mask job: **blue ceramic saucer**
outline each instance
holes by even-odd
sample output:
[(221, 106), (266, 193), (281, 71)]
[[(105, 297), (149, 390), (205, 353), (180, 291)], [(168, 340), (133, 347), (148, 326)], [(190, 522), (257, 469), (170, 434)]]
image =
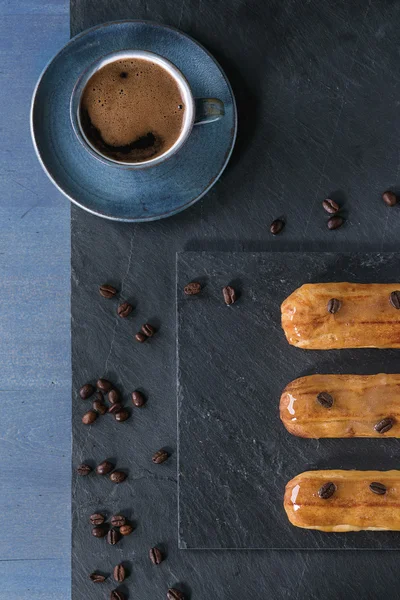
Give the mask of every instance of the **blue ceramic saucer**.
[[(156, 220), (176, 214), (198, 201), (215, 183), (226, 166), (235, 142), (237, 126), (237, 116), (235, 102), (231, 87), (221, 68), (212, 57), (200, 44), (176, 29), (150, 22), (129, 20), (100, 25), (86, 31), (72, 39), (52, 60), (41, 75), (33, 96), (31, 114), (31, 127), (33, 140), (40, 162), (53, 183), (75, 204), (96, 215), (113, 220), (135, 222)], [(195, 97), (216, 97), (223, 101), (226, 115), (217, 122), (194, 127), (189, 139), (177, 153), (162, 164), (141, 170), (129, 170), (107, 165), (93, 157), (82, 145), (76, 136), (71, 125), (69, 107), (72, 90), (81, 73), (102, 56), (115, 51), (132, 48), (151, 51), (164, 56), (177, 66), (187, 78)]]

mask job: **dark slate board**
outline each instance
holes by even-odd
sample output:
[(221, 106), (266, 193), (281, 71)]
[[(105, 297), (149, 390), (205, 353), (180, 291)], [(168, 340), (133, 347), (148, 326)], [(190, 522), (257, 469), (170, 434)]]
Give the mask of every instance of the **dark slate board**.
[[(359, 595), (365, 600), (397, 594), (398, 553), (302, 553), (178, 551), (175, 458), (156, 472), (149, 463), (149, 454), (161, 445), (176, 446), (175, 309), (175, 252), (183, 250), (337, 250), (346, 251), (397, 250), (400, 226), (400, 210), (386, 208), (378, 198), (382, 190), (398, 184), (398, 55), (397, 32), (400, 15), (400, 2), (313, 0), (309, 3), (256, 0), (184, 0), (71, 0), (71, 35), (102, 22), (125, 18), (145, 18), (175, 26), (194, 36), (217, 57), (231, 81), (238, 102), (239, 116), (238, 140), (231, 162), (220, 181), (203, 200), (186, 212), (163, 222), (135, 226), (105, 222), (72, 206), (72, 354), (74, 391), (86, 379), (105, 371), (129, 392), (128, 385), (142, 385), (149, 394), (148, 412), (135, 413), (135, 421), (129, 424), (130, 448), (121, 448), (115, 428), (103, 429), (103, 438), (79, 426), (82, 406), (74, 395), (73, 436), (73, 467), (83, 457), (97, 459), (121, 451), (135, 481), (132, 498), (119, 487), (105, 499), (110, 487), (98, 488), (99, 500), (91, 488), (73, 479), (72, 600), (96, 600), (110, 591), (111, 583), (102, 589), (86, 580), (93, 567), (112, 568), (117, 555), (132, 561), (134, 575), (127, 583), (131, 597), (146, 600), (164, 599), (166, 587), (178, 581), (185, 582), (193, 600), (226, 600), (305, 599), (348, 600)], [(121, 505), (134, 511), (138, 533), (119, 551), (101, 544), (93, 546), (86, 520), (90, 509), (98, 504), (112, 510)], [(129, 336), (96, 296), (96, 285), (109, 279), (120, 285), (124, 279), (126, 293), (135, 297), (142, 313), (125, 324)], [(142, 319), (157, 315), (162, 324), (157, 363), (133, 357), (132, 334)], [(334, 191), (343, 203), (348, 220), (344, 228), (330, 233), (319, 201)], [(147, 559), (148, 546), (159, 541), (168, 545), (168, 560), (156, 570)], [(284, 212), (288, 219), (285, 231), (275, 239), (267, 232), (270, 221)]]
[[(287, 296), (303, 283), (337, 281), (382, 283), (400, 281), (399, 254), (269, 253), (188, 253), (179, 254), (177, 295), (178, 317), (179, 504), (179, 542), (181, 548), (332, 548), (368, 548), (387, 549), (400, 547), (400, 532), (367, 532), (332, 534), (304, 530), (291, 526), (282, 507), (285, 484), (300, 472), (311, 469), (398, 469), (399, 440), (393, 439), (348, 439), (306, 440), (290, 435), (279, 421), (279, 399), (284, 386), (297, 377), (314, 373), (348, 373), (365, 374), (399, 372), (399, 350), (304, 351), (288, 344), (280, 324), (280, 305)], [(239, 290), (240, 300), (229, 308), (223, 303), (221, 288), (230, 283)], [(198, 278), (205, 286), (200, 296), (186, 297), (182, 291), (187, 282)]]

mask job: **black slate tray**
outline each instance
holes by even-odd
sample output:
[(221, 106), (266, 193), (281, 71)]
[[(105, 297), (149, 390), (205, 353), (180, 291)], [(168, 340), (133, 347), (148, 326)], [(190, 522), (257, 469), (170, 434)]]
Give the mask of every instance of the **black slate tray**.
[[(280, 324), (280, 303), (297, 287), (308, 282), (344, 281), (377, 283), (400, 281), (400, 254), (268, 253), (189, 253), (178, 254), (178, 285), (177, 290), (178, 322), (179, 482), (179, 542), (181, 548), (309, 548), (334, 549), (367, 548), (386, 549), (400, 547), (400, 532), (323, 533), (295, 528), (287, 520), (282, 503), (285, 484), (296, 474), (309, 469), (399, 469), (399, 441), (395, 439), (340, 439), (306, 440), (290, 435), (279, 421), (279, 396), (287, 383), (297, 377), (314, 373), (356, 373), (399, 372), (399, 350), (373, 350), (307, 351), (292, 347), (287, 342)], [(224, 303), (220, 289), (230, 283), (241, 292), (238, 302), (228, 308)], [(191, 280), (199, 280), (205, 286), (199, 296), (188, 297), (183, 294), (183, 286)]]
[[(143, 386), (150, 399), (145, 412), (134, 413), (126, 441), (117, 439), (113, 426), (89, 431), (80, 424), (82, 402), (73, 394), (73, 467), (83, 459), (101, 459), (114, 454), (130, 471), (134, 485), (117, 489), (108, 497), (109, 487), (73, 479), (72, 600), (107, 598), (114, 584), (109, 580), (103, 588), (91, 583), (87, 576), (95, 567), (110, 572), (116, 558), (132, 562), (132, 576), (125, 582), (130, 598), (148, 600), (165, 599), (167, 586), (180, 584), (191, 600), (267, 600), (307, 600), (312, 599), (337, 600), (398, 598), (398, 552), (366, 552), (178, 551), (175, 455), (157, 471), (148, 463), (152, 452), (164, 444), (174, 449), (176, 441), (175, 313), (175, 253), (184, 250), (273, 250), (364, 251), (397, 250), (400, 230), (400, 206), (388, 210), (379, 197), (384, 189), (399, 185), (398, 121), (398, 30), (400, 2), (328, 0), (284, 3), (280, 0), (184, 0), (71, 0), (71, 36), (107, 21), (131, 18), (148, 19), (180, 28), (202, 43), (219, 60), (233, 87), (239, 110), (239, 132), (234, 154), (220, 181), (200, 202), (180, 215), (160, 222), (134, 225), (104, 221), (71, 206), (72, 282), (72, 363), (74, 391), (86, 380), (101, 373), (110, 376), (127, 394), (132, 386)], [(125, 545), (113, 548), (91, 539), (87, 517), (91, 509), (130, 509), (138, 527)], [(109, 279), (138, 303), (129, 323), (119, 323), (115, 317), (115, 305), (106, 308), (97, 301), (97, 286)], [(141, 321), (157, 316), (161, 322), (160, 336), (151, 349), (162, 354), (144, 359), (132, 344), (132, 337)], [(342, 205), (347, 220), (344, 228), (329, 232), (321, 201), (331, 193)], [(168, 560), (154, 569), (147, 557), (148, 547), (163, 542)], [(288, 220), (284, 231), (273, 239), (268, 230), (271, 220), (284, 213)]]

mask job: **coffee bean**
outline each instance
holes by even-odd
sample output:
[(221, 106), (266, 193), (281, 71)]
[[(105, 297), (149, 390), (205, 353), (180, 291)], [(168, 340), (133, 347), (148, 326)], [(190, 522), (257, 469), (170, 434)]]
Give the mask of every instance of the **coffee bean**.
[(86, 464), (80, 464), (77, 469), (77, 473), (81, 476), (85, 476), (92, 472), (92, 467)]
[(345, 221), (344, 221), (343, 217), (339, 216), (332, 216), (327, 222), (327, 226), (329, 230), (334, 230), (340, 227), (344, 224)]
[(99, 513), (95, 513), (90, 516), (90, 523), (93, 525), (102, 525), (105, 521), (105, 516)]
[(167, 593), (167, 600), (186, 600), (186, 596), (179, 590), (175, 588), (170, 588)]
[(334, 402), (334, 401), (333, 397), (328, 393), (326, 392), (322, 392), (317, 395), (317, 400), (321, 406), (328, 409), (332, 407)]
[(126, 536), (130, 535), (133, 531), (133, 527), (131, 525), (127, 524), (120, 526), (120, 530), (119, 530), (122, 536)]
[(141, 332), (139, 332), (135, 335), (135, 339), (140, 343), (141, 343), (145, 342), (148, 339), (146, 335)]
[(105, 475), (109, 473), (113, 470), (114, 466), (113, 465), (110, 461), (105, 460), (99, 464), (96, 468), (96, 473), (99, 475)]
[(106, 579), (107, 578), (103, 575), (97, 573), (93, 573), (89, 576), (92, 582), (93, 581), (95, 583), (103, 583)]
[(113, 388), (114, 387), (112, 383), (106, 379), (100, 378), (96, 383), (96, 385), (97, 389), (104, 393), (106, 393), (110, 392)]
[(325, 211), (331, 214), (334, 214), (339, 211), (340, 208), (338, 204), (333, 200), (329, 198), (328, 198), (324, 200), (322, 204)]
[(98, 415), (95, 411), (91, 409), (83, 415), (82, 419), (82, 423), (86, 425), (88, 425), (92, 424), (96, 420)]
[(164, 462), (168, 459), (169, 455), (165, 450), (161, 449), (154, 454), (152, 458), (153, 463), (158, 464), (160, 464)]
[(107, 534), (107, 529), (104, 527), (100, 526), (97, 526), (92, 529), (92, 535), (97, 538), (101, 538), (106, 536)]
[(120, 394), (118, 390), (114, 389), (112, 389), (108, 394), (108, 399), (111, 404), (114, 404), (118, 402), (120, 398)]
[(110, 600), (126, 600), (126, 597), (124, 593), (123, 593), (119, 590), (113, 590), (110, 595)]
[(80, 388), (79, 393), (80, 397), (84, 400), (88, 399), (95, 391), (95, 388), (90, 384), (85, 384)]
[(116, 582), (121, 583), (125, 580), (126, 576), (126, 571), (123, 565), (119, 564), (114, 567), (113, 574), (114, 578)]
[(156, 330), (151, 324), (147, 323), (145, 323), (141, 328), (141, 332), (147, 337), (151, 337), (155, 334)]
[(229, 286), (225, 286), (222, 291), (223, 293), (223, 297), (226, 305), (232, 305), (236, 300), (236, 293), (233, 287)]
[(108, 284), (104, 284), (100, 286), (99, 291), (101, 295), (102, 296), (108, 299), (113, 297), (117, 294), (117, 290), (112, 286)]
[(383, 434), (390, 430), (393, 426), (394, 424), (394, 420), (388, 417), (383, 419), (374, 426), (374, 430), (381, 434)]
[(149, 550), (149, 557), (151, 561), (154, 565), (159, 565), (163, 560), (163, 556), (161, 552), (158, 547), (154, 547)]
[(336, 489), (337, 489), (335, 484), (331, 482), (327, 482), (319, 489), (318, 494), (321, 499), (328, 499), (335, 493)]
[(335, 298), (331, 298), (333, 299), (330, 299), (327, 305), (327, 311), (332, 314), (335, 314), (340, 310), (341, 306), (341, 301)]
[(123, 408), (121, 403), (117, 402), (117, 403), (111, 405), (108, 410), (109, 413), (114, 414), (118, 412)]
[(118, 484), (123, 482), (127, 478), (127, 474), (125, 472), (119, 471), (114, 471), (110, 476), (110, 480), (114, 483)]
[(274, 235), (276, 235), (280, 233), (283, 229), (285, 225), (285, 222), (281, 219), (277, 219), (273, 221), (270, 226), (270, 232)]
[(132, 391), (132, 403), (137, 407), (142, 407), (145, 403), (145, 399), (142, 393), (138, 391), (134, 391), (133, 393)]
[(197, 282), (191, 282), (184, 287), (184, 293), (187, 295), (196, 295), (200, 293), (201, 289), (201, 284)]
[(92, 408), (101, 415), (104, 415), (107, 411), (108, 410), (106, 405), (102, 402), (97, 400), (95, 400), (92, 405)]
[(118, 422), (122, 422), (126, 421), (129, 418), (130, 414), (127, 409), (123, 409), (119, 411), (114, 413), (115, 420)]
[(383, 200), (387, 205), (392, 207), (393, 206), (397, 203), (397, 198), (395, 194), (391, 191), (387, 191), (382, 194), (382, 198)]
[(370, 490), (374, 493), (378, 495), (383, 495), (385, 494), (387, 490), (385, 485), (381, 483), (377, 482), (372, 482), (369, 486)]
[(100, 391), (96, 391), (92, 399), (93, 401), (104, 402), (104, 396), (102, 392)]
[(116, 529), (111, 529), (108, 531), (107, 538), (107, 542), (111, 545), (116, 545), (119, 541), (121, 538), (121, 536), (118, 530)]
[(115, 527), (120, 527), (126, 524), (126, 519), (124, 516), (120, 515), (115, 515), (111, 517), (111, 525)]
[(125, 302), (120, 305), (119, 306), (117, 310), (118, 314), (119, 317), (124, 318), (128, 317), (130, 313), (131, 313), (133, 309), (132, 305), (127, 302)]
[(390, 295), (390, 302), (392, 306), (396, 309), (400, 309), (400, 291), (393, 291)]

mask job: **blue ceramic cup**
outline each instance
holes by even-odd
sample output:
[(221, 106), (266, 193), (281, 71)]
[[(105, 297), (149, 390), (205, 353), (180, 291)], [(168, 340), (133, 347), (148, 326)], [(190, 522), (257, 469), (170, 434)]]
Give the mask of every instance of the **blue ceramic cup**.
[[(109, 165), (117, 166), (121, 168), (135, 169), (148, 168), (162, 163), (178, 152), (186, 142), (191, 133), (194, 126), (210, 123), (220, 119), (224, 116), (224, 107), (223, 102), (215, 98), (194, 98), (188, 82), (179, 69), (173, 64), (162, 56), (151, 52), (138, 50), (123, 50), (106, 55), (89, 66), (81, 75), (75, 85), (71, 96), (70, 107), (70, 114), (72, 125), (76, 135), (87, 151), (96, 158)], [(180, 90), (185, 106), (185, 110), (182, 127), (180, 134), (172, 146), (163, 153), (152, 158), (138, 162), (121, 162), (104, 154), (88, 139), (81, 121), (81, 102), (84, 90), (91, 77), (99, 70), (106, 65), (115, 61), (139, 59), (155, 63), (164, 69), (176, 82)]]

